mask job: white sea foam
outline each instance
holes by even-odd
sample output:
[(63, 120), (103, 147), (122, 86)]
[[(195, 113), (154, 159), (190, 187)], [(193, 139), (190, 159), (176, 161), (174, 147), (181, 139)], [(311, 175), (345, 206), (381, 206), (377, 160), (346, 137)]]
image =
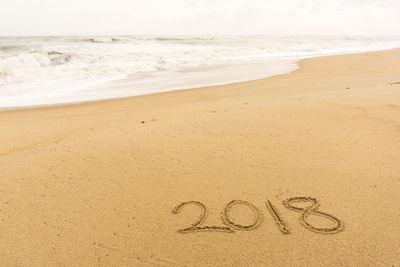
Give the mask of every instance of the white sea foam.
[(198, 86), (220, 84), (266, 77), (291, 71), (296, 68), (295, 62), (300, 59), (315, 56), (388, 49), (400, 46), (400, 37), (396, 37), (308, 36), (108, 36), (103, 37), (40, 37), (0, 38), (0, 107), (8, 107), (53, 104), (137, 95)]

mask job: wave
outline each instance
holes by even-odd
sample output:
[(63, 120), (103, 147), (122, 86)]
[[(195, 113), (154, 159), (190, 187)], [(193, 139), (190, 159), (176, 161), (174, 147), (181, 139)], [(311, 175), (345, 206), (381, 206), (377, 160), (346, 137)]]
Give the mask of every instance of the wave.
[(3, 45), (5, 46), (0, 46), (0, 51), (5, 51), (5, 52), (18, 49), (19, 48), (21, 47), (18, 45)]
[(102, 37), (34, 37), (0, 38), (0, 98), (4, 98), (12, 91), (24, 92), (28, 88), (40, 91), (44, 84), (49, 84), (56, 88), (63, 88), (68, 84), (74, 84), (73, 88), (68, 86), (71, 93), (75, 92), (78, 85), (90, 84), (94, 82), (135, 75), (149, 74), (153, 77), (161, 77), (167, 72), (173, 75), (179, 71), (201, 67), (261, 63), (270, 64), (272, 69), (277, 64), (288, 64), (286, 60), (292, 62), (302, 58), (325, 55), (386, 49), (400, 46), (400, 38), (347, 36), (196, 36), (106, 36)]
[(161, 42), (165, 41), (169, 42), (170, 41), (184, 42), (193, 41), (211, 41), (216, 39), (212, 37), (154, 37), (156, 38), (151, 38), (151, 40), (161, 41)]
[(91, 42), (96, 43), (106, 43), (113, 42), (113, 38), (107, 37), (98, 37), (97, 38), (93, 38), (87, 39)]

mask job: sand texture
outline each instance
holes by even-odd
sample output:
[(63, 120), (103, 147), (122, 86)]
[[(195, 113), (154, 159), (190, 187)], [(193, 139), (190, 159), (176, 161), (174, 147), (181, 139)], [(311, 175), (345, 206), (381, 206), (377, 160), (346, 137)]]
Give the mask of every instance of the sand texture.
[(253, 81), (121, 99), (71, 105), (0, 112), (0, 266), (400, 266), (400, 48), (388, 51), (307, 59), (300, 62), (301, 68), (289, 74)]

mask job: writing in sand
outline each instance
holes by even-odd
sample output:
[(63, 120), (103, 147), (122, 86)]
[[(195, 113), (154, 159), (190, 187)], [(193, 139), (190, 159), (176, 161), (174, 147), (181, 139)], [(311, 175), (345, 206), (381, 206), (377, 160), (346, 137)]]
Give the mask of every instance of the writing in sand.
[[(195, 205), (201, 208), (201, 212), (199, 218), (188, 227), (178, 230), (178, 233), (189, 233), (209, 231), (216, 231), (220, 232), (233, 233), (237, 230), (242, 231), (247, 231), (256, 229), (261, 224), (263, 217), (261, 210), (249, 202), (241, 200), (233, 200), (227, 204), (222, 212), (221, 220), (224, 226), (207, 226), (203, 225), (206, 219), (207, 219), (208, 211), (205, 205), (198, 201), (193, 201), (183, 202), (176, 206), (172, 211), (173, 214), (177, 214), (181, 212), (183, 208), (189, 205)], [(282, 203), (285, 207), (293, 211), (300, 212), (299, 220), (301, 225), (307, 229), (316, 233), (325, 234), (332, 234), (340, 232), (344, 229), (344, 224), (341, 220), (334, 216), (325, 212), (319, 211), (320, 203), (317, 199), (310, 197), (299, 197), (297, 196), (286, 199)], [(253, 215), (252, 222), (247, 224), (242, 224), (234, 221), (230, 214), (233, 207), (239, 205), (246, 207), (252, 211)], [(290, 234), (291, 232), (288, 225), (273, 205), (271, 201), (267, 199), (265, 203), (266, 208), (270, 215), (272, 216), (280, 230), (284, 234)], [(332, 222), (334, 225), (330, 227), (318, 227), (312, 224), (308, 218), (312, 216), (316, 216), (324, 218)], [(304, 204), (301, 206), (297, 206), (300, 204)]]

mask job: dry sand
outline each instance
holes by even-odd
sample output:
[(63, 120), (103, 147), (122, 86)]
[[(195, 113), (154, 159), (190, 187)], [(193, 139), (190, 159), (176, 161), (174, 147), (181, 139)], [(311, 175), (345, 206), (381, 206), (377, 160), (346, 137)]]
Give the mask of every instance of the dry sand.
[[(0, 112), (0, 266), (327, 266), (400, 266), (400, 49), (387, 51), (306, 59), (300, 62), (301, 68), (293, 73), (270, 78), (234, 84), (74, 105)], [(208, 214), (199, 231), (178, 231), (196, 223), (206, 207)], [(310, 197), (316, 199), (294, 199), (283, 202), (292, 197)], [(181, 202), (195, 202), (177, 207)], [(225, 215), (225, 225), (220, 217)]]

